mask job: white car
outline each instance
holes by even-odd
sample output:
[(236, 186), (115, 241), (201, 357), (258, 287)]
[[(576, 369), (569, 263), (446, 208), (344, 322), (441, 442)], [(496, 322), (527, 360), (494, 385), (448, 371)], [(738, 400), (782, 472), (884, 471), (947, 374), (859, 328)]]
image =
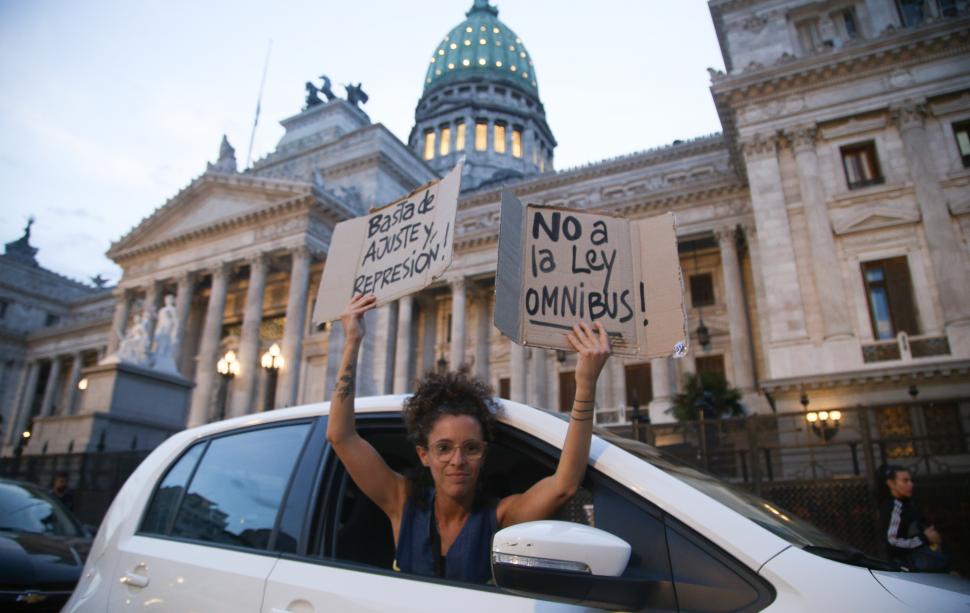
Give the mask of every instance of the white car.
[[(599, 431), (593, 439), (590, 466), (582, 488), (557, 519), (574, 522), (534, 522), (500, 530), (493, 540), (493, 585), (480, 586), (392, 571), (394, 547), (388, 520), (353, 484), (325, 440), (328, 403), (245, 416), (184, 431), (159, 446), (128, 479), (103, 520), (79, 583), (64, 612), (113, 612), (130, 610), (263, 612), (516, 611), (662, 610), (667, 611), (970, 611), (970, 582), (944, 575), (906, 573), (856, 552), (760, 499), (672, 461), (651, 447)], [(481, 479), (487, 493), (498, 497), (523, 490), (554, 469), (567, 425), (554, 414), (503, 400), (499, 427)], [(405, 437), (400, 410), (404, 395), (357, 399), (358, 429), (397, 471), (417, 464), (416, 453)]]

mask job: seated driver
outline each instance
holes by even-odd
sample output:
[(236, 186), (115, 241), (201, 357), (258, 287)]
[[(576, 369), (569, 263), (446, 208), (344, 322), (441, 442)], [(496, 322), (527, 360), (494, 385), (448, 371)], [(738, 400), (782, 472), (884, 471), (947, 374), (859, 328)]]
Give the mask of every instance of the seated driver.
[(327, 438), (358, 488), (390, 518), (396, 549), (395, 568), (404, 572), (483, 584), (491, 579), (490, 552), (492, 537), (497, 530), (517, 523), (550, 518), (574, 495), (584, 476), (590, 450), (596, 381), (610, 353), (609, 337), (601, 324), (580, 322), (565, 337), (579, 356), (575, 373), (576, 391), (564, 445), (555, 473), (537, 482), (523, 493), (489, 501), (481, 494), (479, 479), (489, 443), (493, 438), (497, 407), (487, 384), (461, 370), (442, 374), (430, 372), (418, 383), (414, 395), (405, 401), (403, 410), (407, 431), (424, 468), (418, 478), (410, 480), (390, 468), (377, 451), (356, 432), (354, 414), (356, 366), (360, 343), (365, 334), (363, 315), (377, 304), (374, 295), (354, 295), (341, 317), (346, 339), (331, 404)]

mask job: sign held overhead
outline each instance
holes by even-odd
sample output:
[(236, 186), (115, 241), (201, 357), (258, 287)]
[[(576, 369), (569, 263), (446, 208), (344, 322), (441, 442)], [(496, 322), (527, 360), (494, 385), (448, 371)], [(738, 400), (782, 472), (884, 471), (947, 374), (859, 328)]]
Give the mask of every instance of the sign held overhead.
[(502, 196), (496, 288), (495, 326), (515, 342), (526, 345), (558, 349), (571, 349), (564, 336), (580, 320), (601, 322), (610, 335), (613, 354), (646, 358), (685, 355), (689, 338), (673, 214), (633, 220), (563, 208), (522, 203), (507, 190)]
[(454, 230), (463, 159), (443, 178), (425, 185), (403, 198), (363, 216), (341, 222), (335, 227), (321, 281), (312, 320), (314, 327), (338, 318), (354, 294), (375, 294), (378, 305), (383, 305), (424, 288), (441, 276), (451, 263), (453, 248)]

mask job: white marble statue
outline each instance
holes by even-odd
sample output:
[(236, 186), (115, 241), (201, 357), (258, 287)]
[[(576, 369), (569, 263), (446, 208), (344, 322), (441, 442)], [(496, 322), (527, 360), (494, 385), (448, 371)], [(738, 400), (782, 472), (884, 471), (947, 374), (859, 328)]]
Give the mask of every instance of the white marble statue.
[(119, 329), (119, 334), (122, 338), (116, 355), (118, 361), (131, 363), (141, 366), (149, 366), (150, 362), (149, 346), (150, 340), (150, 319), (143, 313), (137, 313), (130, 328), (124, 333)]
[(175, 358), (178, 342), (177, 334), (178, 322), (178, 317), (175, 305), (175, 297), (168, 293), (164, 298), (164, 305), (158, 312), (152, 348), (152, 367), (163, 372), (177, 373)]

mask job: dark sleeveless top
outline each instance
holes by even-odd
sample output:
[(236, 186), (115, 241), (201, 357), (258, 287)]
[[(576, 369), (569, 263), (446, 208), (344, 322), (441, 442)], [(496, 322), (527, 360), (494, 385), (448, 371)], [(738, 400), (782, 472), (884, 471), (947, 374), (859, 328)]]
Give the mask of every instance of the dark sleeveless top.
[(419, 508), (410, 497), (406, 503), (400, 527), (395, 561), (398, 569), (404, 572), (433, 577), (438, 576), (453, 580), (484, 584), (491, 579), (490, 559), (492, 538), (498, 528), (496, 500), (481, 506), (470, 514), (458, 536), (443, 559), (443, 575), (436, 572), (435, 544), (440, 549), (440, 540), (437, 536), (437, 530), (433, 522), (434, 492), (432, 488), (427, 494), (428, 503), (425, 509)]

